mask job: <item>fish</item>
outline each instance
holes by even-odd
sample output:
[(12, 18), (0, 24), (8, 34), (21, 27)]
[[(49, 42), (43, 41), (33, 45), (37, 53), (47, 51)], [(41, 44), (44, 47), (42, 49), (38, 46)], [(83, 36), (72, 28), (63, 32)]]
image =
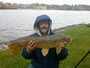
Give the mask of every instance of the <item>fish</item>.
[(50, 48), (56, 48), (56, 54), (58, 55), (61, 51), (60, 43), (67, 42), (68, 43), (72, 41), (72, 38), (69, 36), (61, 34), (55, 34), (57, 35), (52, 35), (40, 36), (36, 36), (28, 37), (30, 36), (20, 38), (12, 41), (11, 42), (8, 46), (8, 48), (12, 49), (13, 50), (13, 54), (16, 54), (21, 51), (24, 47), (28, 45), (28, 43), (32, 40), (36, 42), (37, 44), (36, 48), (41, 48), (42, 50), (41, 51), (43, 56), (46, 56), (48, 53)]

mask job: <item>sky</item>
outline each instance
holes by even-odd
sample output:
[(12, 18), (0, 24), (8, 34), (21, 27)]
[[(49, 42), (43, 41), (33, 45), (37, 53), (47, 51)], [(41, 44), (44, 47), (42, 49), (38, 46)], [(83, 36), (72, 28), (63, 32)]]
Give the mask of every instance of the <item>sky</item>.
[(0, 1), (5, 2), (15, 3), (22, 4), (28, 4), (35, 3), (39, 3), (42, 4), (40, 3), (49, 4), (59, 4), (57, 5), (68, 4), (70, 5), (75, 4), (83, 4), (90, 5), (90, 0), (0, 0)]

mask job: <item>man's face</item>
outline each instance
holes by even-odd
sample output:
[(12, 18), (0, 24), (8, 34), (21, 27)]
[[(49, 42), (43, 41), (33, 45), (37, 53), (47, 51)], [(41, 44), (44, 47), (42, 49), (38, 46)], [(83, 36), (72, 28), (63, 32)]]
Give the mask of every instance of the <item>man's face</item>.
[(48, 30), (48, 26), (49, 28), (48, 22), (40, 22), (39, 27), (40, 27), (40, 31), (43, 33), (46, 33)]

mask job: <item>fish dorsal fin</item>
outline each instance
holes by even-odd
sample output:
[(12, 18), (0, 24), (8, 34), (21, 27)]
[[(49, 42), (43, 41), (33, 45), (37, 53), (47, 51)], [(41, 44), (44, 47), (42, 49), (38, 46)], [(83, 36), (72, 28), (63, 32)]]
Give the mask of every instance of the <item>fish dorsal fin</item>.
[(48, 54), (49, 50), (49, 48), (43, 48), (42, 51), (42, 55), (45, 56)]
[(56, 48), (56, 54), (59, 55), (61, 51), (61, 47), (59, 46), (57, 47)]

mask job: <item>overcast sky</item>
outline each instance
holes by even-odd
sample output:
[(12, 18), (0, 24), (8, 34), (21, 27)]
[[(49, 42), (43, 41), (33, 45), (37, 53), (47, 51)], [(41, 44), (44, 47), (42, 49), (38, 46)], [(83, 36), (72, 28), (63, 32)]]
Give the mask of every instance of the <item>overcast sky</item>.
[(0, 0), (0, 1), (5, 2), (16, 3), (20, 4), (18, 3), (28, 4), (35, 3), (39, 3), (52, 4), (61, 4), (59, 5), (66, 4), (71, 4), (69, 5), (74, 4), (85, 4), (90, 5), (90, 0)]

